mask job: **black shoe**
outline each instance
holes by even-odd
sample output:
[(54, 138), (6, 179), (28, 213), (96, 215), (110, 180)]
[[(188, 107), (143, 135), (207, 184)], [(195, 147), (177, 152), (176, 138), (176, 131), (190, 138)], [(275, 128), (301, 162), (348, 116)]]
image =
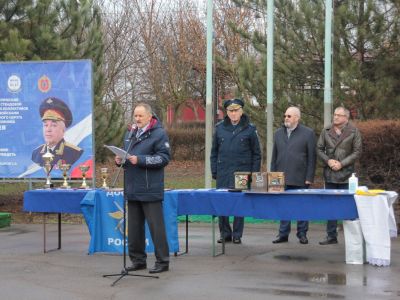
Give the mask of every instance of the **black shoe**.
[(283, 243), (288, 242), (288, 236), (284, 237), (279, 237), (275, 240), (271, 243), (277, 244), (278, 243)]
[(319, 242), (320, 245), (324, 245), (337, 244), (338, 242), (337, 238), (332, 238), (328, 237), (323, 241)]
[(306, 236), (302, 235), (304, 236), (300, 236), (299, 239), (300, 244), (308, 244), (308, 240)]
[[(226, 239), (225, 237), (225, 243), (230, 242), (232, 242), (232, 238), (231, 237), (227, 237)], [(217, 243), (222, 243), (223, 242), (223, 238), (221, 238), (217, 240)]]
[(133, 263), (130, 267), (126, 267), (126, 271), (136, 271), (146, 269), (147, 267), (146, 263)]
[(233, 243), (236, 244), (241, 244), (241, 238), (233, 238)]
[(149, 269), (149, 273), (151, 274), (165, 272), (169, 270), (169, 265), (155, 265), (153, 268)]

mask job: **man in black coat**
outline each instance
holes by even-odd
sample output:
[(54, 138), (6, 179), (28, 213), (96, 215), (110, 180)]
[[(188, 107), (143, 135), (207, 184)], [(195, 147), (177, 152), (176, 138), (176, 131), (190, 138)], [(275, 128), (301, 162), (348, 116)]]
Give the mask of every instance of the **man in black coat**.
[[(217, 124), (214, 135), (211, 152), (211, 169), (213, 178), (216, 179), (216, 188), (228, 188), (232, 189), (235, 187), (234, 180), (234, 172), (244, 171), (245, 172), (256, 172), (260, 171), (261, 159), (261, 152), (256, 127), (249, 122), (249, 118), (243, 113), (244, 102), (239, 99), (225, 100), (224, 107), (228, 113), (225, 119)], [(233, 230), (231, 229), (228, 216), (220, 216), (219, 219), (220, 238), (217, 242), (222, 243), (224, 238), (226, 242), (234, 241), (232, 242), (240, 245), (243, 232), (244, 224), (244, 217), (234, 217)]]
[[(170, 147), (167, 135), (160, 122), (153, 114), (150, 106), (145, 103), (139, 103), (134, 110), (134, 117), (137, 128), (127, 132), (124, 139), (124, 148), (129, 154), (124, 164), (124, 196), (126, 197), (128, 205), (128, 244), (129, 256), (133, 265), (125, 269), (128, 271), (135, 271), (147, 268), (145, 246), (145, 221), (147, 221), (154, 244), (156, 260), (154, 267), (149, 270), (149, 273), (159, 273), (169, 270), (169, 250), (164, 222), (162, 202), (164, 198), (164, 167), (169, 163), (170, 157)], [(114, 161), (120, 166), (122, 162), (122, 158), (117, 156)]]
[[(299, 123), (301, 115), (300, 110), (296, 107), (289, 107), (286, 111), (284, 117), (284, 126), (277, 130), (274, 137), (274, 142), (270, 168), (272, 172), (284, 172), (286, 189), (305, 189), (313, 182), (315, 173), (316, 159), (316, 138), (313, 130)], [(290, 231), (291, 224), (290, 220), (280, 222), (279, 234), (277, 239), (272, 242), (277, 243), (287, 242)], [(301, 244), (307, 244), (308, 221), (297, 221), (297, 236)]]

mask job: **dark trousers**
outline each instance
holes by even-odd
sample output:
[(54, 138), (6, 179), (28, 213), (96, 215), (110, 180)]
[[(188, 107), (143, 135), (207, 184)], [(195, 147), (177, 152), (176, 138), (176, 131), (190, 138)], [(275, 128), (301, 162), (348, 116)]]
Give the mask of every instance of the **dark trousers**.
[(221, 238), (242, 238), (243, 231), (244, 227), (244, 217), (234, 217), (233, 224), (233, 230), (231, 229), (229, 221), (229, 217), (225, 216), (220, 216), (219, 219), (219, 226)]
[[(328, 220), (327, 222), (327, 226), (326, 231), (327, 229), (327, 234), (328, 238), (333, 239), (337, 238), (337, 220)], [(346, 183), (332, 183), (326, 182), (325, 185), (325, 189), (348, 189), (348, 184)]]
[[(282, 237), (288, 237), (290, 233), (291, 229), (291, 221), (283, 220), (281, 220), (280, 223), (279, 232), (279, 236)], [(306, 236), (308, 231), (309, 223), (308, 221), (297, 221), (297, 237), (299, 238), (302, 236)], [(309, 186), (299, 186), (287, 185), (286, 188), (287, 190), (294, 189), (308, 189)]]
[(151, 235), (154, 245), (156, 261), (156, 265), (169, 265), (169, 250), (164, 221), (162, 201), (149, 202), (133, 201), (128, 201), (128, 244), (129, 256), (132, 262), (136, 263), (145, 263), (146, 261), (147, 255), (145, 251), (146, 244), (145, 231), (145, 220), (147, 220)]

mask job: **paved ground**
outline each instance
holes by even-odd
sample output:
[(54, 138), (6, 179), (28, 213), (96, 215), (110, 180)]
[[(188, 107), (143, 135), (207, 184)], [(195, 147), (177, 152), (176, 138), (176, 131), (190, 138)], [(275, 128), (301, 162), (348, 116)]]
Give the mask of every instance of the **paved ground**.
[[(122, 256), (105, 254), (87, 255), (89, 236), (85, 225), (63, 225), (63, 241), (62, 250), (43, 254), (42, 225), (22, 224), (0, 229), (0, 299), (41, 299), (170, 299), (339, 299), (400, 299), (400, 239), (392, 239), (392, 263), (390, 267), (379, 268), (369, 265), (346, 265), (342, 231), (340, 237), (340, 245), (319, 246), (317, 242), (324, 237), (324, 226), (311, 224), (309, 234), (310, 244), (301, 246), (292, 234), (289, 243), (277, 245), (271, 243), (275, 237), (277, 225), (264, 224), (246, 225), (245, 236), (241, 245), (227, 244), (226, 255), (213, 258), (211, 254), (211, 226), (207, 224), (191, 224), (190, 227), (189, 254), (171, 258), (171, 270), (161, 274), (159, 279), (126, 276), (113, 287), (109, 287), (115, 278), (102, 278), (103, 274), (121, 272), (123, 262)], [(50, 248), (56, 244), (56, 226), (50, 224), (48, 241)], [(179, 225), (181, 248), (184, 247), (184, 232), (183, 225)], [(154, 259), (150, 255), (148, 265), (152, 266)], [(148, 274), (145, 270), (137, 274)]]

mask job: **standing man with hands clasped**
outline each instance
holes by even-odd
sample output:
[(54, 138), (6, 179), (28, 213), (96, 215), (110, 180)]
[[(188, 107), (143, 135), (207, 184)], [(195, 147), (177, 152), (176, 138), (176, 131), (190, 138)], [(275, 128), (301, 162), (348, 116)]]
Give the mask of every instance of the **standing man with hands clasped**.
[[(128, 205), (128, 244), (129, 256), (132, 262), (132, 266), (126, 268), (126, 271), (135, 271), (147, 268), (146, 260), (147, 256), (145, 249), (145, 221), (147, 221), (154, 244), (156, 260), (154, 267), (149, 270), (149, 273), (159, 273), (169, 270), (169, 250), (164, 222), (162, 202), (164, 198), (164, 167), (169, 163), (170, 157), (170, 148), (167, 135), (160, 122), (153, 114), (150, 106), (145, 103), (139, 103), (134, 110), (134, 117), (137, 127), (133, 132), (128, 131), (125, 135), (124, 142), (124, 148), (129, 154), (124, 165), (124, 192)], [(117, 165), (121, 165), (122, 161), (121, 157), (116, 156), (115, 161)]]
[[(289, 107), (286, 111), (284, 117), (284, 125), (275, 132), (273, 150), (271, 160), (271, 172), (284, 172), (286, 189), (307, 189), (314, 179), (316, 159), (316, 152), (315, 148), (316, 142), (314, 131), (310, 128), (299, 123), (301, 116), (299, 108), (295, 107)], [(282, 220), (280, 223), (279, 234), (277, 239), (273, 241), (273, 244), (287, 242), (291, 228), (291, 220)], [(307, 234), (308, 228), (308, 221), (297, 221), (297, 236), (301, 244), (308, 244)]]
[[(333, 123), (323, 129), (318, 140), (317, 147), (317, 153), (324, 165), (324, 180), (326, 189), (348, 189), (348, 180), (352, 173), (354, 173), (356, 160), (360, 157), (362, 149), (362, 139), (359, 130), (349, 122), (350, 111), (343, 107), (337, 107), (334, 112), (333, 119)], [(327, 238), (318, 244), (322, 245), (337, 244), (337, 220), (328, 220), (327, 225)]]
[[(224, 108), (226, 109), (227, 115), (223, 121), (219, 122), (216, 126), (212, 144), (211, 154), (210, 158), (211, 162), (211, 170), (213, 178), (216, 179), (216, 188), (234, 188), (234, 173), (242, 171), (247, 172), (259, 172), (261, 163), (261, 152), (256, 128), (249, 120), (248, 116), (243, 113), (244, 102), (240, 99), (232, 99), (224, 101)], [(229, 225), (229, 216), (220, 216), (219, 220), (220, 238), (217, 243), (234, 241), (232, 242), (240, 245), (244, 227), (244, 217), (234, 216), (233, 229)]]

